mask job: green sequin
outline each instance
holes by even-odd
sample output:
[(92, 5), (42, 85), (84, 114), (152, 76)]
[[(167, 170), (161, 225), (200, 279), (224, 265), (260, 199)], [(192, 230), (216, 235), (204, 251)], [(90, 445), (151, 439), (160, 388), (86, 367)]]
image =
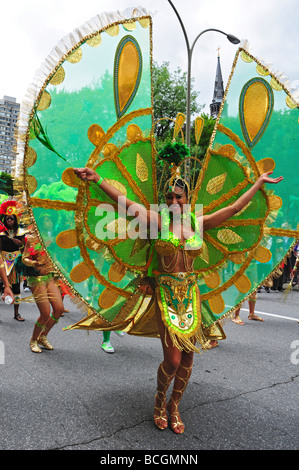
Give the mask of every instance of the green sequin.
[(186, 240), (184, 244), (182, 244), (180, 238), (173, 234), (169, 229), (171, 221), (170, 212), (166, 209), (162, 209), (161, 214), (161, 230), (158, 235), (158, 239), (170, 242), (175, 246), (183, 250), (186, 249), (197, 249), (201, 247), (203, 242), (201, 237), (199, 233), (199, 225), (197, 220), (194, 214), (190, 212), (182, 214), (182, 220), (190, 218), (191, 226), (195, 232), (193, 236)]
[(29, 287), (34, 287), (40, 284), (46, 284), (52, 280), (53, 278), (53, 274), (51, 273), (48, 274), (34, 277), (33, 276), (27, 277), (27, 283)]

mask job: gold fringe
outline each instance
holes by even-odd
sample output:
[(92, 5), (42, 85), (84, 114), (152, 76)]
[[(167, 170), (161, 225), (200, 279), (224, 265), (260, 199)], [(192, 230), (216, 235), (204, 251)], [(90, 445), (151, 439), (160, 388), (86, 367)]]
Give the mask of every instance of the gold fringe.
[(19, 302), (22, 303), (35, 303), (35, 299), (34, 299), (33, 295), (28, 295), (30, 296), (25, 296), (27, 297), (20, 298)]
[(20, 298), (20, 303), (34, 303), (51, 301), (56, 299), (56, 296), (49, 295), (48, 293), (44, 294), (32, 294), (22, 298)]
[[(171, 341), (174, 346), (181, 351), (184, 351), (188, 353), (191, 352), (201, 353), (201, 351), (207, 349), (206, 345), (207, 341), (203, 339), (203, 336), (199, 330), (194, 336), (188, 338), (184, 336), (179, 336), (169, 329), (167, 327), (165, 330), (165, 343), (168, 347), (166, 336), (167, 332), (168, 332)], [(196, 347), (196, 343), (200, 343), (200, 347)]]
[(289, 294), (292, 289), (292, 280), (291, 280), (288, 285), (283, 294), (283, 302), (286, 302), (287, 299)]
[(86, 315), (86, 314), (89, 310), (89, 309), (88, 305), (84, 304), (81, 300), (81, 299), (77, 297), (72, 297), (71, 295), (70, 300), (71, 302), (81, 313)]

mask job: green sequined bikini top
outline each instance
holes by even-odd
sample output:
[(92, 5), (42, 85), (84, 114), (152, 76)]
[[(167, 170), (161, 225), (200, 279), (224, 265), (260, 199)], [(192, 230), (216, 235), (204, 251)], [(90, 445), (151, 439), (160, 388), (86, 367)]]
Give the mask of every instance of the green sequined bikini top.
[[(166, 209), (161, 211), (161, 218), (162, 230), (158, 233), (158, 237), (155, 241), (154, 244), (156, 251), (159, 255), (166, 256), (170, 256), (176, 254), (180, 250), (187, 252), (188, 256), (195, 258), (200, 254), (202, 247), (203, 242), (201, 237), (199, 233), (199, 225), (194, 213), (189, 212), (182, 217), (191, 217), (191, 226), (194, 231), (194, 235), (186, 240), (182, 243), (179, 237), (175, 235), (169, 230), (170, 220), (170, 216), (169, 211)], [(167, 238), (163, 238), (166, 234)]]

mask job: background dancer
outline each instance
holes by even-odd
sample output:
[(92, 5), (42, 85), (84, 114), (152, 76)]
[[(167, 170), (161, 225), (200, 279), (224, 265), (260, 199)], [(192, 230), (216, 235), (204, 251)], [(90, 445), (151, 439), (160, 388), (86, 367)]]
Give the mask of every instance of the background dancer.
[[(22, 262), (29, 268), (27, 278), (27, 282), (34, 296), (40, 315), (37, 320), (34, 327), (32, 336), (30, 340), (30, 348), (32, 352), (38, 353), (42, 352), (41, 346), (48, 350), (54, 350), (53, 346), (48, 341), (47, 336), (49, 332), (58, 321), (63, 312), (64, 308), (61, 293), (54, 277), (53, 269), (36, 235), (31, 233), (27, 238), (27, 240), (22, 258)], [(51, 314), (51, 306), (53, 310)]]
[(20, 213), (20, 209), (15, 201), (9, 200), (2, 203), (0, 207), (1, 220), (7, 230), (2, 231), (0, 234), (0, 251), (2, 254), (9, 284), (12, 286), (12, 291), (14, 295), (14, 318), (18, 321), (24, 321), (24, 319), (19, 312), (19, 306), (21, 299), (20, 285), (21, 281), (21, 275), (17, 272), (15, 264), (17, 257), (24, 251), (25, 238), (26, 230), (20, 228), (18, 220)]

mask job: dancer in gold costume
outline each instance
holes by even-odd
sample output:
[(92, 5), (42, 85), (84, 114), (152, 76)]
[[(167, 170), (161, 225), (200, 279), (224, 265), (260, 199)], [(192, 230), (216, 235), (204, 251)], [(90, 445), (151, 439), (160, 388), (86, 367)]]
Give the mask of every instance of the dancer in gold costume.
[[(30, 348), (32, 352), (38, 353), (42, 352), (41, 346), (48, 350), (54, 350), (53, 346), (48, 341), (47, 336), (52, 327), (57, 323), (64, 310), (61, 293), (57, 284), (54, 278), (52, 266), (47, 258), (37, 237), (35, 234), (30, 234), (27, 239), (23, 255), (22, 256), (22, 262), (29, 268), (31, 268), (29, 277), (27, 275), (27, 283), (33, 293), (40, 315), (35, 324), (30, 342)], [(54, 312), (50, 313), (52, 307)]]
[[(20, 193), (25, 196), (31, 219), (47, 254), (76, 299), (85, 309), (85, 318), (66, 328), (105, 331), (123, 330), (132, 335), (161, 338), (165, 357), (158, 371), (158, 392), (155, 399), (155, 423), (161, 430), (167, 427), (165, 392), (173, 379), (174, 387), (168, 407), (171, 417), (171, 426), (177, 434), (184, 430), (178, 410), (179, 403), (190, 377), (194, 351), (206, 347), (206, 341), (223, 337), (221, 322), (271, 275), (275, 272), (299, 235), (299, 226), (292, 200), (294, 189), (298, 187), (298, 174), (293, 171), (299, 145), (298, 122), (299, 103), (282, 78), (249, 53), (246, 43), (236, 53), (224, 98), (205, 158), (199, 163), (195, 148), (181, 173), (190, 185), (190, 193), (179, 173), (168, 188), (166, 203), (173, 206), (173, 215), (166, 210), (160, 214), (151, 212), (151, 204), (158, 205), (164, 180), (169, 178), (168, 169), (176, 171), (171, 159), (161, 166), (156, 154), (160, 142), (155, 140), (154, 135), (160, 124), (154, 121), (154, 106), (152, 84), (152, 17), (143, 7), (121, 13), (112, 12), (99, 15), (60, 41), (38, 72), (20, 114), (16, 176)], [(157, 226), (157, 236), (130, 237), (131, 220), (122, 216), (115, 203), (120, 194), (129, 210), (134, 202), (146, 225), (151, 222)], [(48, 247), (47, 232), (40, 221), (48, 213), (56, 218), (55, 239)], [(173, 142), (178, 143), (186, 118), (179, 112), (174, 122)], [(199, 147), (204, 121), (202, 115), (194, 119), (195, 141)], [(98, 233), (99, 212), (109, 203), (109, 216), (103, 231)], [(270, 190), (267, 183), (278, 182), (268, 176), (274, 170), (286, 179)], [(181, 209), (189, 196), (191, 211)], [(203, 217), (198, 216), (196, 205), (203, 205)], [(152, 277), (151, 288), (146, 288), (146, 276)], [(194, 172), (194, 160), (202, 166)], [(80, 179), (74, 174), (73, 167), (81, 167), (76, 171)], [(203, 225), (202, 234), (197, 227)]]
[[(193, 272), (193, 259), (201, 248), (202, 241), (198, 230), (187, 232), (184, 228), (184, 217), (189, 195), (188, 184), (179, 176), (170, 180), (166, 197), (166, 204), (172, 211), (169, 216), (168, 236), (163, 238), (163, 224), (165, 224), (165, 215), (154, 212), (138, 205), (139, 219), (148, 224), (157, 224), (159, 236), (154, 242), (158, 258), (158, 273), (156, 270), (156, 289), (155, 293), (156, 313), (164, 355), (164, 359), (159, 367), (157, 375), (157, 393), (155, 398), (154, 421), (158, 428), (163, 429), (168, 427), (167, 410), (170, 416), (170, 425), (173, 431), (179, 434), (184, 432), (184, 426), (179, 413), (178, 407), (189, 380), (192, 369), (194, 352), (198, 350), (195, 343), (198, 342), (203, 349), (206, 341), (202, 327), (199, 289), (196, 282), (196, 276)], [(281, 181), (282, 177), (272, 179), (267, 172), (261, 175), (252, 187), (231, 205), (202, 218), (201, 222), (204, 231), (218, 226), (237, 213), (247, 205), (264, 183), (277, 183)], [(123, 193), (108, 183), (97, 173), (93, 170), (85, 167), (75, 169), (75, 173), (80, 179), (89, 181), (99, 184), (102, 190), (115, 202), (124, 201), (126, 210), (130, 211), (130, 207), (134, 204), (129, 198), (124, 198)], [(166, 406), (166, 392), (174, 378), (173, 390), (169, 401)], [(176, 224), (172, 221), (179, 215), (182, 221)], [(195, 224), (197, 219), (191, 216)]]

